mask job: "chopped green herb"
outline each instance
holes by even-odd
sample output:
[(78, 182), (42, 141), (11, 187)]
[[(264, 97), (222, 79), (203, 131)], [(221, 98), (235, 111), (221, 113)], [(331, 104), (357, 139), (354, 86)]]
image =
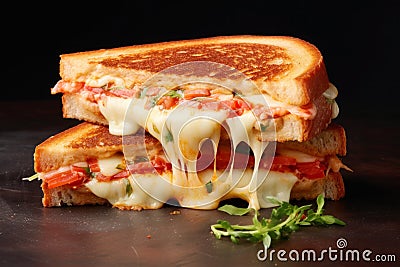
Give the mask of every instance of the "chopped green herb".
[(145, 87), (145, 89), (144, 87), (140, 93), (140, 98), (143, 99), (146, 95), (147, 92), (149, 88), (147, 87)]
[(155, 124), (153, 122), (152, 126), (153, 124), (153, 129), (158, 135), (160, 133), (159, 130)]
[(116, 169), (123, 170), (127, 169), (126, 168), (126, 165), (122, 163), (120, 165), (119, 163), (116, 167)]
[(148, 157), (144, 156), (136, 156), (134, 160), (134, 163), (144, 162), (148, 162), (149, 161)]
[(269, 125), (264, 124), (260, 124), (260, 126), (261, 132), (265, 132), (267, 130), (268, 126)]
[(148, 101), (147, 107), (151, 108), (157, 105), (155, 104), (157, 103), (159, 98), (157, 97), (151, 97), (153, 98), (149, 98)]
[(164, 136), (165, 140), (165, 142), (169, 143), (167, 142), (173, 142), (173, 136), (171, 132), (167, 129), (166, 131), (167, 131), (166, 135)]
[(88, 174), (90, 177), (92, 173), (91, 174), (90, 167), (84, 167), (84, 169), (87, 175)]
[(183, 94), (181, 90), (171, 90), (169, 91), (164, 95), (169, 96), (173, 98), (183, 98)]
[(219, 239), (223, 236), (229, 237), (233, 243), (238, 243), (241, 238), (253, 242), (262, 242), (266, 250), (271, 246), (271, 240), (276, 239), (287, 238), (293, 232), (297, 230), (302, 226), (323, 226), (335, 224), (344, 226), (345, 222), (330, 215), (323, 215), (324, 198), (322, 194), (317, 197), (317, 211), (312, 210), (312, 205), (296, 206), (284, 201), (280, 201), (274, 198), (267, 198), (271, 203), (279, 205), (278, 207), (273, 209), (271, 213), (271, 217), (268, 219), (263, 218), (259, 219), (259, 212), (254, 209), (243, 209), (232, 206), (224, 206), (218, 209), (232, 215), (244, 215), (254, 210), (254, 215), (252, 221), (253, 223), (249, 225), (231, 225), (228, 221), (222, 220), (218, 220), (216, 224), (211, 225), (211, 229), (216, 238)]
[(213, 189), (213, 186), (212, 181), (210, 181), (206, 183), (205, 186), (208, 193), (211, 193)]
[(260, 123), (260, 131), (262, 132), (266, 132), (268, 130), (272, 131), (271, 130), (275, 129), (275, 127), (274, 122), (268, 119), (269, 120), (264, 120), (263, 123)]
[(132, 193), (133, 191), (133, 189), (129, 181), (128, 182), (126, 185), (126, 193), (129, 197)]
[(325, 98), (325, 99), (328, 104), (332, 104), (336, 101), (334, 99), (330, 99), (326, 97)]

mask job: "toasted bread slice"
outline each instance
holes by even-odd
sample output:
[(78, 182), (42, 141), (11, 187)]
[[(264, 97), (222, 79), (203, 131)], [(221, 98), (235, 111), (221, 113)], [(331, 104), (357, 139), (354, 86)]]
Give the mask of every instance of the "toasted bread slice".
[[(90, 80), (97, 80), (107, 76), (122, 81), (124, 87), (130, 89), (146, 82), (149, 78), (166, 69), (182, 63), (201, 61), (207, 61), (222, 64), (233, 68), (242, 73), (252, 81), (261, 91), (282, 102), (300, 106), (309, 103), (322, 94), (329, 86), (329, 81), (322, 55), (316, 47), (308, 42), (297, 38), (284, 36), (262, 36), (241, 35), (237, 36), (225, 36), (188, 40), (174, 41), (151, 44), (137, 45), (111, 49), (104, 49), (93, 51), (68, 54), (61, 55), (60, 66), (60, 77), (67, 82), (86, 82)], [(165, 84), (177, 82), (176, 76), (171, 76), (168, 82), (168, 76), (163, 78)], [(193, 75), (190, 69), (181, 71), (183, 76)]]
[(319, 157), (323, 157), (327, 155), (334, 155), (345, 156), (347, 151), (346, 144), (346, 136), (345, 131), (343, 127), (335, 123), (331, 123), (326, 129), (311, 139), (305, 142), (291, 141), (283, 142), (278, 144), (278, 149), (290, 149), (299, 151), (315, 156)]
[[(271, 140), (279, 142), (292, 141), (297, 141), (302, 142), (308, 140), (319, 133), (327, 127), (332, 120), (332, 111), (331, 104), (326, 101), (325, 97), (322, 95), (315, 100), (316, 114), (315, 119), (305, 119), (294, 114), (288, 114), (274, 119), (275, 127), (274, 131), (259, 132), (255, 129), (257, 135), (264, 141), (271, 141)], [(72, 118), (103, 125), (108, 125), (108, 122), (99, 110), (99, 106), (89, 101), (84, 97), (78, 93), (67, 93), (62, 96), (63, 108), (63, 116), (66, 118)]]
[(128, 149), (130, 153), (143, 153), (151, 154), (149, 156), (162, 152), (162, 147), (158, 140), (147, 134), (142, 131), (132, 136), (127, 136), (123, 137), (110, 134), (107, 127), (86, 122), (77, 125), (55, 135), (49, 138), (40, 144), (35, 148), (34, 159), (34, 170), (39, 173), (52, 171), (61, 167), (70, 165), (74, 163), (86, 161), (91, 158), (107, 158), (117, 153), (121, 153)]
[[(43, 175), (56, 169), (93, 158), (107, 158), (117, 153), (124, 152), (124, 146), (129, 145), (129, 153), (133, 155), (145, 155), (152, 158), (163, 153), (161, 145), (156, 139), (149, 135), (142, 136), (136, 135), (123, 137), (111, 135), (106, 127), (85, 122), (51, 137), (36, 147), (35, 152), (35, 171)], [(329, 157), (338, 154), (344, 156), (346, 152), (346, 138), (344, 130), (340, 125), (330, 125), (326, 130), (309, 141), (301, 143), (299, 142), (277, 143), (277, 153), (282, 149), (288, 149), (302, 152), (318, 157)], [(343, 179), (338, 169), (331, 168), (324, 178), (315, 179), (299, 178), (294, 184), (290, 192), (290, 199), (313, 199), (322, 193), (328, 198), (335, 200), (344, 197), (345, 192)], [(50, 207), (68, 205), (107, 205), (111, 204), (107, 199), (98, 196), (84, 186), (64, 185), (50, 188), (44, 179), (42, 185), (43, 197), (42, 202), (44, 207)], [(113, 205), (121, 209), (129, 209), (136, 210), (153, 208), (144, 204), (136, 203)], [(177, 195), (171, 196), (180, 199)], [(150, 177), (144, 179), (155, 179)], [(173, 175), (170, 172), (167, 176)]]

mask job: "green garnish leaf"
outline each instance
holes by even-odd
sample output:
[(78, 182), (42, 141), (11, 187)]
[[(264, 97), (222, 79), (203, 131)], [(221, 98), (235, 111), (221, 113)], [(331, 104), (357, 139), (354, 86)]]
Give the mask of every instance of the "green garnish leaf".
[(158, 135), (160, 133), (159, 130), (155, 124), (153, 122), (152, 127), (153, 125), (153, 129)]
[(324, 226), (336, 224), (337, 225), (345, 225), (345, 222), (331, 215), (323, 215), (324, 196), (322, 194), (317, 197), (317, 211), (314, 211), (311, 204), (301, 206), (293, 205), (288, 202), (269, 197), (267, 198), (271, 203), (279, 205), (271, 211), (270, 219), (263, 218), (259, 219), (259, 212), (253, 209), (238, 208), (232, 205), (227, 205), (223, 206), (218, 209), (232, 215), (244, 215), (253, 210), (255, 211), (252, 220), (252, 224), (246, 225), (232, 225), (227, 221), (218, 220), (216, 224), (211, 225), (212, 232), (218, 240), (223, 236), (230, 237), (231, 241), (238, 244), (240, 239), (244, 239), (251, 242), (262, 242), (266, 250), (271, 246), (272, 240), (288, 238), (292, 232), (294, 232), (305, 226)]
[(137, 156), (135, 157), (133, 162), (135, 163), (144, 162), (148, 162), (149, 160), (147, 156)]
[(116, 167), (116, 169), (123, 170), (127, 169), (126, 168), (126, 165), (122, 163), (120, 165), (119, 163)]
[(145, 89), (144, 87), (140, 93), (140, 98), (143, 99), (146, 95), (147, 92), (149, 88), (147, 87), (145, 87)]
[(210, 181), (206, 183), (205, 186), (208, 193), (211, 193), (213, 189), (213, 186), (212, 181)]
[(329, 104), (333, 104), (335, 100), (333, 99), (332, 99), (325, 97), (326, 102)]
[(133, 190), (132, 186), (131, 185), (129, 181), (126, 185), (126, 190), (125, 190), (127, 195), (130, 196), (132, 194)]
[(91, 174), (90, 167), (86, 166), (88, 167), (84, 167), (84, 169), (87, 175), (88, 173), (89, 177)]
[(253, 209), (245, 208), (240, 208), (232, 205), (228, 205), (228, 204), (223, 206), (217, 209), (220, 211), (222, 211), (227, 213), (231, 215), (235, 215), (240, 216), (244, 215), (250, 212)]
[(167, 129), (166, 131), (167, 131), (166, 135), (164, 136), (165, 142), (172, 142), (174, 140), (173, 137), (172, 133)]
[(167, 96), (169, 96), (173, 98), (183, 98), (183, 94), (181, 90), (171, 90), (166, 93), (164, 94)]

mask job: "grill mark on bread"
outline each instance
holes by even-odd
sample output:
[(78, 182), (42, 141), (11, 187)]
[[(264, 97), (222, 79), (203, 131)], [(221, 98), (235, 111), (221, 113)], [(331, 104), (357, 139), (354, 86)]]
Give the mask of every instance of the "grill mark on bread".
[[(256, 79), (269, 80), (283, 76), (291, 70), (292, 66), (292, 62), (283, 48), (271, 45), (250, 43), (231, 44), (227, 43), (222, 45), (218, 44), (188, 45), (181, 47), (174, 47), (146, 52), (137, 53), (133, 53), (129, 55), (121, 55), (116, 57), (90, 61), (107, 67), (116, 68), (135, 69), (143, 71), (147, 71), (158, 72), (179, 64), (196, 61), (210, 61), (226, 65), (233, 67), (252, 79)], [(180, 75), (191, 75), (191, 70), (184, 68), (182, 70), (174, 69), (174, 73)], [(208, 75), (209, 71), (204, 69), (205, 73), (200, 73), (196, 68), (196, 74), (199, 76)]]
[(108, 128), (102, 127), (94, 127), (88, 131), (86, 135), (76, 140), (71, 144), (70, 143), (70, 147), (74, 149), (81, 148), (86, 148), (106, 146), (108, 147), (113, 146), (121, 146), (122, 144), (122, 138), (119, 136), (112, 135), (108, 133)]

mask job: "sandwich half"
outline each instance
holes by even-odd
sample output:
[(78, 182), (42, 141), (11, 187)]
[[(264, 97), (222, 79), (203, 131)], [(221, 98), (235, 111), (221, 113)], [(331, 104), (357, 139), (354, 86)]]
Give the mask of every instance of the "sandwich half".
[[(224, 104), (242, 116), (243, 100), (252, 108), (258, 107), (259, 121), (269, 120), (254, 129), (260, 132), (260, 138), (266, 141), (306, 141), (322, 131), (339, 114), (336, 102), (337, 90), (329, 81), (322, 55), (315, 46), (301, 39), (283, 36), (261, 36), (239, 35), (167, 42), (68, 54), (61, 55), (60, 66), (61, 79), (51, 90), (52, 94), (62, 93), (63, 116), (109, 126), (110, 132), (115, 135), (134, 134), (140, 127), (148, 131), (150, 127), (144, 120), (149, 117), (149, 109), (155, 106), (168, 110), (179, 104), (181, 99), (188, 100), (210, 97)], [(272, 119), (274, 124), (274, 135), (264, 129)], [(202, 104), (203, 110), (216, 108)], [(129, 115), (130, 124), (127, 124), (125, 115)]]
[(203, 142), (195, 161), (196, 172), (190, 173), (188, 169), (181, 169), (168, 158), (160, 141), (142, 129), (132, 135), (118, 136), (110, 134), (106, 126), (84, 122), (49, 138), (36, 147), (34, 155), (34, 169), (42, 183), (43, 198), (42, 202), (45, 207), (84, 205), (108, 205), (125, 210), (158, 209), (167, 203), (195, 209), (216, 209), (222, 200), (237, 198), (247, 201), (250, 207), (258, 209), (274, 206), (265, 197), (272, 196), (285, 201), (292, 199), (313, 199), (322, 193), (328, 198), (335, 200), (342, 198), (345, 193), (344, 185), (340, 170), (346, 167), (339, 158), (346, 155), (346, 138), (344, 129), (339, 125), (333, 124), (314, 137), (304, 142), (295, 141), (270, 143), (274, 145), (272, 153), (264, 151), (257, 161), (256, 151), (244, 143), (234, 147), (228, 138), (222, 137), (217, 147), (211, 142)]

